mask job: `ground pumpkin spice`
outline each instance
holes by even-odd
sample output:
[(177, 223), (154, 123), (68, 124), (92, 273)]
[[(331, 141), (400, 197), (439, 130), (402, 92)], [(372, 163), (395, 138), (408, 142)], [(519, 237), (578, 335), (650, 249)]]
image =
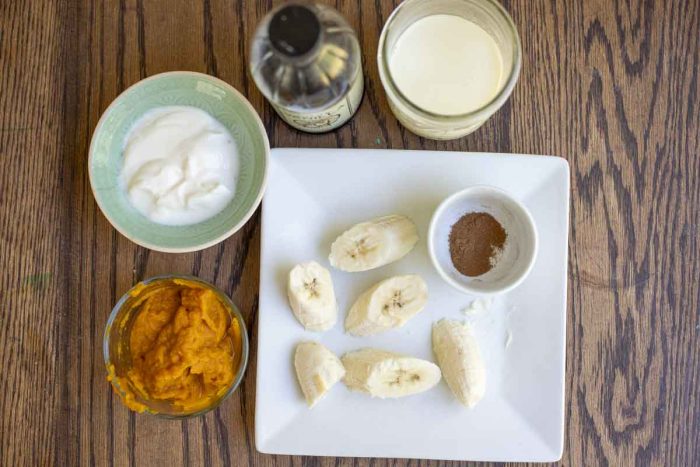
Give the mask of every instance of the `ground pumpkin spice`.
[(464, 275), (472, 277), (479, 276), (491, 270), (494, 265), (494, 259), (502, 249), (507, 237), (507, 233), (499, 222), (491, 215), (485, 212), (473, 212), (463, 215), (452, 227), (449, 237), (449, 248), (452, 261), (457, 270)]

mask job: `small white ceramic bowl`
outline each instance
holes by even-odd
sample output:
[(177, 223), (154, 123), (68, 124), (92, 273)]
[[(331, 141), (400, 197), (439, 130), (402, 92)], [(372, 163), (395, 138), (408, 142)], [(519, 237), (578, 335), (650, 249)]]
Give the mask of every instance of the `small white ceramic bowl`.
[[(537, 231), (531, 215), (524, 205), (502, 190), (491, 186), (473, 186), (453, 194), (442, 202), (433, 215), (428, 232), (428, 250), (434, 266), (442, 278), (455, 288), (465, 293), (482, 296), (501, 294), (513, 289), (522, 282), (532, 269), (537, 253), (538, 246)], [(501, 257), (492, 269), (481, 276), (471, 277), (461, 274), (453, 265), (449, 250), (449, 235), (453, 225), (465, 214), (471, 212), (488, 212), (506, 229), (507, 237)]]

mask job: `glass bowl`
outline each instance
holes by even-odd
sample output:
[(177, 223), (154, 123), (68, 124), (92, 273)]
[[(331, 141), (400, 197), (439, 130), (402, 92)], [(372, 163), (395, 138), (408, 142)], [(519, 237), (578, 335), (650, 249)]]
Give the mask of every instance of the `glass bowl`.
[[(113, 308), (106, 325), (103, 341), (103, 352), (105, 363), (111, 384), (123, 400), (129, 400), (136, 406), (141, 406), (145, 412), (165, 418), (180, 419), (198, 416), (216, 408), (237, 389), (243, 378), (247, 365), (249, 353), (249, 343), (245, 323), (240, 312), (228, 296), (211, 284), (195, 277), (184, 275), (166, 275), (149, 278), (137, 284), (124, 294)], [(230, 320), (228, 325), (235, 320), (240, 331), (240, 342), (235, 375), (231, 385), (214, 396), (206, 406), (187, 412), (164, 400), (150, 400), (141, 396), (140, 391), (133, 386), (126, 375), (132, 364), (129, 340), (134, 320), (140, 311), (144, 294), (153, 292), (163, 287), (175, 284), (177, 280), (188, 282), (213, 291), (229, 313)]]

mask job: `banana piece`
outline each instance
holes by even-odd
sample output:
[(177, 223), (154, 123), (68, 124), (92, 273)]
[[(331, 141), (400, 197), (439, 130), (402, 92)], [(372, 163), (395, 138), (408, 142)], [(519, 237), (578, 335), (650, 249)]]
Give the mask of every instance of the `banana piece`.
[(328, 392), (328, 390), (345, 376), (345, 370), (339, 358), (322, 344), (316, 342), (308, 341), (297, 344), (294, 359), (294, 364), (298, 381), (310, 409)]
[(405, 275), (397, 276), (382, 281), (372, 287), (360, 296), (350, 310), (345, 321), (345, 328), (348, 333), (358, 336), (366, 336), (376, 334), (394, 328), (402, 326), (413, 316), (422, 311), (427, 302), (428, 296), (427, 284), (419, 275)]
[(473, 336), (468, 325), (457, 321), (443, 319), (433, 325), (432, 334), (432, 343), (434, 352), (447, 384), (457, 399), (464, 405), (470, 408), (477, 404), (485, 394), (486, 382), (486, 373), (477, 342)]
[(382, 266), (400, 259), (412, 250), (418, 239), (417, 229), (413, 221), (402, 215), (389, 215), (355, 225), (338, 237), (332, 244), (329, 259), (332, 266), (343, 271), (352, 272), (365, 271)]
[(346, 370), (344, 382), (350, 389), (367, 393), (373, 397), (386, 398), (396, 398), (424, 392), (435, 386), (441, 380), (441, 373), (438, 366), (428, 361), (382, 350), (368, 348), (348, 353), (341, 358)]
[(295, 316), (306, 329), (312, 331), (324, 331), (330, 329), (337, 322), (337, 304), (332, 281), (329, 271), (317, 263), (313, 261), (296, 265), (289, 273), (287, 292), (290, 305)]

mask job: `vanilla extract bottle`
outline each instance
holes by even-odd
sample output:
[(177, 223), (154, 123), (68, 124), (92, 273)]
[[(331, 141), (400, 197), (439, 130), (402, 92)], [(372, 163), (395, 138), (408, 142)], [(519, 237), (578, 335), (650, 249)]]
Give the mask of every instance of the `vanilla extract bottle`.
[(270, 12), (258, 26), (252, 43), (250, 65), (253, 78), (257, 86), (283, 120), (297, 129), (312, 133), (322, 133), (339, 127), (349, 120), (358, 109), (363, 95), (364, 85), (359, 43), (355, 32), (338, 11), (326, 5), (310, 2), (288, 2)]

